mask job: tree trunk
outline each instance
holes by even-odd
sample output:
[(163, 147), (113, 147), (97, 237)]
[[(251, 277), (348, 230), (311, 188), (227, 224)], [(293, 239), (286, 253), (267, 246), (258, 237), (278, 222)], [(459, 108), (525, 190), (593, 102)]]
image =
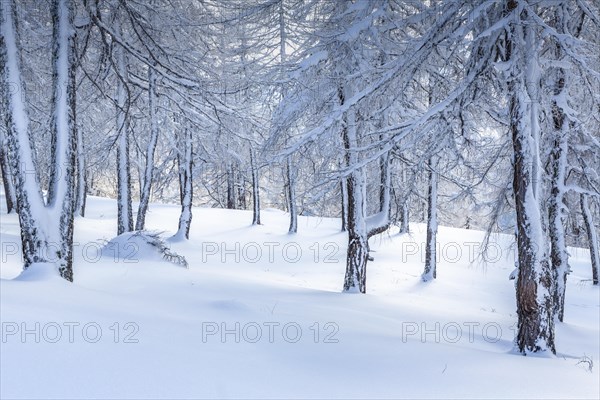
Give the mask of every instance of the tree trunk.
[[(116, 59), (118, 71), (117, 76), (117, 99), (116, 120), (118, 136), (117, 158), (118, 213), (118, 235), (134, 230), (133, 220), (131, 194), (130, 156), (129, 149), (129, 104), (130, 98), (128, 90), (128, 80), (127, 57), (123, 48), (119, 44), (115, 44), (116, 48)], [(116, 30), (120, 35), (121, 30), (117, 16), (115, 20)]]
[(236, 209), (236, 203), (235, 182), (235, 174), (233, 164), (230, 162), (228, 162), (227, 167), (227, 209)]
[[(356, 169), (346, 178), (347, 188), (347, 216), (348, 244), (345, 276), (343, 289), (347, 292), (355, 292), (366, 293), (366, 270), (368, 259), (368, 243), (365, 200), (366, 192), (366, 183), (363, 169)], [(353, 107), (346, 112), (345, 123), (342, 129), (342, 135), (347, 163), (348, 167), (356, 165), (358, 160), (356, 150), (358, 146), (356, 112)], [(341, 89), (340, 96), (341, 104), (344, 104), (345, 97)]]
[(75, 215), (78, 216), (84, 217), (87, 199), (87, 173), (82, 129), (77, 129), (77, 191), (75, 211)]
[(258, 169), (256, 165), (256, 162), (252, 148), (250, 150), (250, 164), (252, 176), (253, 198), (253, 218), (252, 225), (261, 225), (260, 216), (260, 195), (259, 180)]
[(592, 279), (594, 285), (599, 285), (599, 280), (598, 271), (600, 267), (600, 252), (597, 231), (594, 224), (591, 211), (589, 207), (588, 198), (587, 194), (580, 194), (580, 205), (584, 221), (585, 228), (587, 233), (588, 244), (590, 251), (592, 271)]
[(553, 287), (555, 280), (546, 252), (547, 245), (545, 239), (539, 200), (536, 196), (539, 192), (536, 187), (538, 183), (536, 163), (539, 159), (538, 134), (537, 130), (539, 118), (534, 90), (540, 87), (536, 61), (537, 47), (533, 29), (526, 21), (520, 21), (522, 15), (527, 20), (527, 10), (517, 10), (518, 3), (514, 0), (507, 0), (508, 11), (514, 13), (517, 21), (510, 24), (510, 37), (506, 43), (506, 52), (510, 67), (508, 79), (510, 126), (513, 148), (513, 188), (516, 212), (518, 264), (519, 268), (516, 295), (517, 301), (518, 329), (516, 343), (521, 353), (525, 354), (549, 349), (555, 354), (554, 335), (554, 320)]
[[(46, 261), (46, 253), (45, 248), (47, 241), (45, 227), (41, 225), (45, 218), (43, 210), (45, 206), (39, 183), (39, 179), (36, 173), (25, 103), (24, 86), (21, 79), (19, 53), (15, 25), (16, 11), (14, 1), (9, 0), (0, 7), (0, 69), (3, 91), (3, 109), (7, 111), (5, 116), (7, 129), (7, 139), (10, 157), (8, 161), (15, 180), (15, 190), (16, 204), (20, 225), (23, 258), (25, 270), (33, 263)], [(19, 89), (16, 91), (13, 84)]]
[(179, 220), (178, 231), (174, 237), (179, 240), (184, 239), (189, 239), (189, 235), (192, 219), (193, 185), (193, 178), (192, 174), (193, 168), (193, 158), (192, 131), (187, 128), (184, 133), (184, 139), (181, 146), (184, 152), (184, 157), (178, 157), (179, 165), (180, 182), (182, 186), (179, 191), (182, 193), (181, 200), (181, 212)]
[[(73, 250), (73, 223), (75, 200), (75, 162), (77, 139), (75, 124), (75, 59), (74, 55), (75, 35), (73, 24), (73, 6), (70, 0), (53, 0), (51, 10), (53, 25), (53, 84), (51, 138), (51, 168), (47, 205), (44, 202), (35, 170), (19, 64), (19, 50), (17, 45), (14, 19), (16, 15), (14, 4), (11, 0), (0, 11), (1, 28), (0, 43), (0, 66), (4, 96), (4, 109), (8, 111), (6, 116), (8, 142), (11, 154), (11, 169), (15, 174), (15, 187), (21, 232), (24, 269), (37, 262), (48, 262), (56, 265), (61, 276), (69, 281), (73, 280), (72, 260)], [(15, 84), (22, 89), (9, 91), (9, 84)]]
[(8, 143), (4, 135), (4, 127), (0, 127), (0, 171), (2, 178), (8, 215), (16, 211), (16, 199), (14, 187), (14, 182), (11, 170), (10, 169), (8, 149)]
[(347, 178), (342, 178), (340, 184), (341, 204), (341, 216), (342, 222), (341, 231), (343, 232), (347, 231), (348, 211), (348, 205)]
[(286, 165), (287, 186), (288, 192), (288, 204), (290, 216), (290, 223), (288, 233), (297, 233), (297, 210), (296, 205), (295, 182), (295, 175), (296, 173), (292, 164), (291, 156), (287, 158)]
[(426, 282), (436, 278), (437, 254), (437, 233), (438, 229), (437, 214), (437, 199), (438, 183), (437, 162), (433, 159), (437, 156), (431, 156), (428, 162), (428, 166), (429, 170), (428, 175), (428, 203), (426, 247), (425, 267), (421, 279)]
[(54, 222), (49, 228), (53, 234), (49, 237), (51, 244), (60, 243), (56, 256), (60, 275), (69, 281), (73, 281), (73, 240), (74, 216), (76, 197), (76, 166), (77, 144), (76, 109), (75, 30), (73, 26), (74, 10), (71, 0), (54, 0), (52, 11), (53, 26), (54, 80), (54, 90), (52, 102), (53, 108), (52, 141), (51, 158), (53, 162), (48, 193), (48, 206)]
[(156, 74), (153, 67), (148, 67), (149, 93), (150, 125), (150, 137), (145, 156), (145, 168), (143, 178), (143, 187), (141, 193), (136, 222), (135, 230), (141, 230), (145, 229), (145, 220), (151, 194), (155, 164), (154, 159), (159, 134), (158, 127), (156, 103), (157, 98), (156, 91)]

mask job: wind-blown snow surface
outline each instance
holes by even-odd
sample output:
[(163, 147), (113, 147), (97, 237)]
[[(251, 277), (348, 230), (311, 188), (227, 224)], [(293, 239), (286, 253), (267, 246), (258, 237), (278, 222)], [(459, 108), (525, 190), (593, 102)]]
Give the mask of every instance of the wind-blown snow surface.
[[(239, 397), (450, 398), (599, 398), (599, 290), (588, 282), (590, 271), (587, 251), (571, 249), (573, 273), (568, 278), (565, 323), (557, 325), (557, 356), (525, 357), (513, 352), (515, 313), (514, 282), (507, 279), (514, 266), (507, 237), (500, 237), (489, 256), (498, 261), (485, 265), (468, 261), (483, 233), (440, 227), (440, 261), (437, 281), (426, 283), (420, 281), (423, 266), (425, 226), (412, 224), (413, 235), (383, 234), (371, 240), (375, 261), (368, 264), (367, 295), (344, 294), (340, 291), (344, 278), (345, 234), (339, 232), (339, 220), (300, 217), (298, 235), (287, 235), (288, 215), (276, 210), (263, 210), (263, 226), (250, 227), (251, 212), (196, 208), (189, 242), (172, 242), (172, 249), (188, 258), (189, 269), (162, 261), (154, 254), (120, 254), (98, 258), (99, 246), (116, 235), (116, 201), (90, 197), (87, 217), (76, 220), (75, 283), (70, 283), (47, 271), (48, 265), (36, 265), (19, 277), (21, 262), (15, 247), (19, 244), (17, 216), (1, 213), (2, 258), (0, 288), (2, 335), (0, 358), (0, 397), (5, 398), (159, 398)], [(177, 228), (179, 206), (151, 205), (146, 227), (174, 234)], [(581, 361), (585, 355), (596, 363), (591, 373)], [(459, 248), (463, 257), (454, 263)], [(222, 327), (232, 331), (221, 337)]]

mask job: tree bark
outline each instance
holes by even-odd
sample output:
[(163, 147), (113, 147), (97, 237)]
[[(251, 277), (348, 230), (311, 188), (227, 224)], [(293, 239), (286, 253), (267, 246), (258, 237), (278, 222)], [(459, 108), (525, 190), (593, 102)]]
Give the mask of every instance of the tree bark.
[(8, 147), (8, 143), (5, 139), (4, 134), (4, 129), (0, 127), (0, 171), (2, 178), (5, 196), (5, 200), (8, 214), (16, 212), (16, 199), (14, 187), (14, 182), (9, 162)]
[(543, 226), (537, 187), (538, 182), (536, 163), (539, 158), (539, 150), (536, 131), (539, 117), (533, 91), (540, 86), (536, 72), (536, 40), (534, 30), (527, 22), (527, 11), (519, 8), (516, 0), (507, 0), (508, 12), (514, 13), (515, 17), (510, 26), (510, 37), (506, 42), (506, 52), (510, 67), (508, 81), (510, 127), (513, 149), (513, 188), (517, 220), (517, 248), (519, 268), (516, 295), (517, 301), (518, 329), (516, 343), (520, 352), (524, 354), (550, 349), (555, 354), (553, 287), (555, 280), (546, 252), (546, 243)]
[[(125, 51), (121, 45), (115, 44), (116, 48), (117, 78), (117, 98), (116, 121), (118, 136), (117, 156), (118, 216), (118, 235), (127, 232), (132, 231), (134, 227), (133, 220), (131, 191), (130, 158), (129, 147), (129, 104), (130, 98), (128, 88), (128, 77), (127, 58)], [(115, 19), (116, 31), (120, 34), (122, 34), (118, 15)]]
[(156, 103), (157, 99), (156, 88), (157, 83), (156, 74), (153, 66), (148, 66), (149, 95), (150, 127), (150, 136), (145, 156), (145, 168), (143, 178), (143, 187), (141, 193), (136, 222), (135, 230), (141, 230), (145, 229), (145, 220), (151, 194), (155, 165), (154, 158), (159, 136), (157, 116), (157, 107)]
[[(24, 269), (37, 262), (51, 263), (57, 266), (60, 275), (69, 281), (73, 281), (73, 226), (75, 199), (75, 163), (77, 140), (75, 117), (75, 30), (73, 26), (73, 3), (69, 0), (53, 0), (51, 8), (53, 27), (53, 85), (51, 135), (51, 169), (47, 203), (44, 202), (35, 168), (19, 64), (19, 50), (16, 39), (15, 23), (16, 11), (13, 1), (8, 2), (0, 10), (0, 71), (4, 95), (4, 109), (8, 111), (6, 117), (8, 142), (11, 154), (11, 169), (15, 174), (15, 187), (21, 234)], [(9, 91), (9, 84), (16, 84), (20, 91), (15, 90)]]
[(182, 193), (181, 200), (181, 212), (178, 227), (178, 231), (174, 237), (177, 239), (189, 239), (189, 235), (192, 219), (193, 185), (193, 177), (192, 173), (193, 169), (193, 155), (192, 130), (186, 129), (184, 133), (184, 139), (181, 147), (185, 156), (181, 157), (178, 157), (179, 165), (180, 182), (182, 186), (179, 191)]
[(594, 224), (591, 211), (589, 207), (588, 196), (585, 194), (580, 194), (580, 205), (584, 221), (584, 225), (587, 233), (588, 244), (590, 252), (592, 271), (592, 277), (593, 285), (599, 285), (599, 280), (598, 271), (600, 267), (600, 251), (597, 231)]
[(256, 165), (256, 161), (254, 155), (254, 151), (250, 148), (250, 163), (252, 176), (253, 198), (253, 216), (252, 225), (261, 225), (260, 214), (260, 193), (259, 180), (258, 169)]
[(436, 156), (431, 156), (428, 161), (428, 205), (426, 247), (425, 267), (421, 279), (426, 282), (436, 278), (437, 274), (437, 233), (438, 229), (437, 214), (437, 202), (438, 182), (437, 163), (435, 159)]

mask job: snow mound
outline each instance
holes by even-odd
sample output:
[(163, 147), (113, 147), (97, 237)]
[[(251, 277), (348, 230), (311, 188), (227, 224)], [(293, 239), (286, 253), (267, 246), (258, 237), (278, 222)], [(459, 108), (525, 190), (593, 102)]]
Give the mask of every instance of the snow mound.
[(104, 257), (110, 257), (116, 262), (136, 263), (141, 260), (165, 260), (174, 264), (183, 266), (188, 268), (188, 263), (185, 258), (171, 250), (166, 242), (160, 237), (160, 233), (147, 231), (135, 231), (124, 233), (108, 241), (101, 249), (101, 255)]
[(58, 273), (56, 265), (52, 263), (32, 263), (28, 268), (23, 270), (19, 276), (13, 280), (20, 281), (25, 281), (29, 282), (34, 281), (48, 281), (52, 280), (61, 281), (63, 280)]

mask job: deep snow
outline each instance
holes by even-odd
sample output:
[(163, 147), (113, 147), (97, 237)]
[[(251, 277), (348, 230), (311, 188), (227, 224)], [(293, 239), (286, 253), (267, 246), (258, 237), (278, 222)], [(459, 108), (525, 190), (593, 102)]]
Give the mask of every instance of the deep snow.
[[(339, 232), (339, 220), (299, 217), (299, 234), (287, 235), (288, 216), (279, 210), (262, 210), (262, 226), (250, 226), (252, 212), (195, 208), (189, 242), (171, 242), (171, 249), (187, 258), (189, 269), (136, 250), (98, 254), (102, 245), (116, 235), (116, 201), (91, 197), (88, 202), (88, 217), (76, 219), (74, 284), (63, 280), (46, 265), (36, 265), (21, 275), (17, 216), (1, 213), (0, 319), (3, 325), (0, 358), (0, 398), (179, 398), (218, 397), (301, 398), (317, 397), (372, 398), (599, 398), (600, 392), (598, 365), (590, 372), (581, 360), (585, 356), (599, 363), (600, 288), (591, 286), (589, 252), (571, 248), (572, 273), (567, 286), (565, 322), (557, 326), (557, 356), (523, 357), (513, 351), (515, 316), (514, 282), (507, 279), (514, 267), (509, 236), (496, 237), (490, 256), (494, 262), (469, 261), (477, 254), (476, 244), (484, 238), (482, 232), (440, 227), (440, 261), (435, 282), (424, 283), (419, 279), (423, 269), (425, 225), (412, 224), (412, 235), (381, 234), (370, 241), (375, 261), (368, 263), (366, 295), (341, 293), (345, 259), (345, 234)], [(146, 228), (161, 231), (166, 239), (176, 232), (180, 206), (151, 204)], [(223, 328), (230, 330), (222, 337)]]

